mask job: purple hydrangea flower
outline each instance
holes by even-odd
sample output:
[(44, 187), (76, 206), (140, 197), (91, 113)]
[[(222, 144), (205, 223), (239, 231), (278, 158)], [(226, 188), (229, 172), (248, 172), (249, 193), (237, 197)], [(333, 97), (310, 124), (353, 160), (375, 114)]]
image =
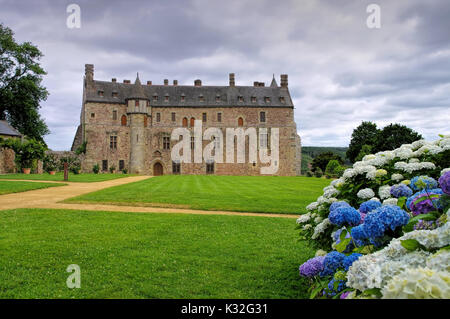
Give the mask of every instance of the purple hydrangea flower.
[(442, 190), (445, 194), (450, 195), (450, 171), (449, 171), (445, 173), (439, 178), (439, 184)]
[(391, 187), (390, 191), (391, 195), (395, 197), (396, 198), (405, 197), (409, 197), (411, 196), (413, 192), (412, 191), (407, 185), (403, 184), (398, 184), (400, 185), (395, 185)]
[(325, 256), (317, 256), (307, 261), (300, 266), (299, 269), (300, 276), (307, 277), (312, 277), (317, 275), (323, 270), (323, 266), (325, 258)]
[(340, 295), (340, 299), (346, 299), (347, 297), (347, 296), (352, 292), (349, 291), (345, 292)]

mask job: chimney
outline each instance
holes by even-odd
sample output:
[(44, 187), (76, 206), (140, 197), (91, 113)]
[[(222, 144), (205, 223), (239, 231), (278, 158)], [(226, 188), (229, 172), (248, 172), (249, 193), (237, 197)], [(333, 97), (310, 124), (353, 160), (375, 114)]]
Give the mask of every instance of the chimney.
[(94, 65), (92, 64), (85, 64), (85, 78), (87, 82), (92, 82), (94, 78)]
[(169, 82), (168, 79), (164, 79), (164, 85), (167, 86)]
[(264, 87), (265, 85), (265, 83), (263, 82), (259, 82), (259, 87)]
[(280, 77), (280, 86), (283, 88), (287, 88), (288, 86), (288, 75), (286, 74), (282, 74)]
[(152, 81), (147, 81), (147, 85), (150, 86), (152, 85)]
[(116, 78), (112, 78), (112, 82), (115, 83), (117, 82), (117, 79)]
[(176, 86), (178, 85), (178, 80), (173, 80), (173, 85)]
[(202, 86), (202, 83), (200, 79), (198, 79), (194, 81), (194, 86), (198, 87)]
[(230, 87), (234, 87), (235, 85), (235, 75), (234, 73), (230, 73), (229, 76), (229, 85)]
[(259, 82), (258, 81), (254, 81), (254, 87), (258, 87), (259, 86)]
[(132, 83), (131, 82), (130, 80), (125, 80), (124, 78), (123, 83), (128, 84)]

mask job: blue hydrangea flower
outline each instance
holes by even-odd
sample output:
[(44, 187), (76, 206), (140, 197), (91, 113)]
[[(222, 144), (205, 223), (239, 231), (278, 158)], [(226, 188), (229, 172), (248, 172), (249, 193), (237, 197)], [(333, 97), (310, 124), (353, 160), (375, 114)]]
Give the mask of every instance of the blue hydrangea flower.
[(352, 238), (355, 240), (362, 240), (368, 238), (367, 234), (365, 232), (364, 228), (364, 224), (357, 226), (352, 228), (351, 233)]
[(337, 202), (333, 202), (330, 206), (329, 210), (330, 212), (338, 208), (343, 207), (350, 207), (350, 206), (347, 202), (343, 201), (339, 201)]
[(323, 265), (325, 257), (326, 256), (317, 256), (307, 261), (300, 266), (299, 269), (300, 276), (309, 277), (315, 276), (319, 274), (323, 269)]
[(336, 280), (333, 278), (328, 284), (328, 290), (327, 295), (330, 296), (334, 296), (338, 293), (346, 288), (345, 281), (343, 280), (337, 280), (339, 283), (336, 290), (335, 291), (334, 287)]
[(438, 185), (436, 180), (428, 176), (416, 176), (410, 180), (410, 184), (411, 188), (415, 191), (426, 189), (429, 190), (437, 187), (437, 185)]
[(354, 261), (358, 260), (362, 255), (362, 254), (357, 253), (353, 253), (350, 255), (345, 257), (343, 263), (343, 264), (345, 271), (348, 271), (350, 266), (352, 265)]
[(336, 225), (341, 226), (345, 223), (349, 224), (350, 225), (358, 225), (361, 218), (361, 216), (357, 210), (352, 207), (339, 207), (330, 212), (329, 217), (330, 222)]
[(374, 200), (371, 200), (364, 202), (360, 205), (359, 210), (362, 213), (366, 214), (371, 211), (377, 208), (382, 206), (382, 204), (378, 201)]
[(345, 255), (336, 251), (332, 251), (326, 255), (323, 264), (323, 269), (320, 273), (320, 276), (326, 276), (333, 275), (336, 271), (339, 268), (343, 266), (343, 261), (345, 257)]
[(391, 195), (395, 197), (396, 198), (405, 197), (409, 197), (411, 196), (413, 192), (412, 191), (407, 185), (403, 184), (399, 184), (391, 187), (390, 191)]

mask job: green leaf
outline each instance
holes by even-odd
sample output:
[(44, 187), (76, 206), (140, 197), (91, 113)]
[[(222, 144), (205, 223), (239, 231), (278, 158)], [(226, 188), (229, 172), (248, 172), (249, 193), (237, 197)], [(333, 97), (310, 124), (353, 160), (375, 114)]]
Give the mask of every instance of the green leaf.
[(352, 238), (346, 238), (342, 240), (341, 241), (340, 243), (336, 245), (336, 249), (337, 251), (342, 253), (346, 248), (349, 243), (350, 243), (351, 239)]
[(345, 229), (343, 229), (340, 235), (340, 239), (342, 242), (345, 238), (345, 237), (348, 233), (349, 232)]
[(321, 290), (323, 289), (321, 285), (320, 285), (314, 289), (311, 293), (310, 295), (310, 299), (314, 299)]
[(398, 197), (397, 206), (400, 206), (398, 207), (403, 208), (405, 203), (407, 199), (406, 197), (400, 197), (399, 199)]
[(403, 227), (403, 231), (405, 232), (409, 232), (413, 230), (415, 224), (420, 220), (436, 220), (437, 217), (432, 213), (430, 211), (430, 213), (418, 215), (414, 217), (409, 220), (408, 224)]
[(407, 239), (405, 240), (401, 240), (401, 245), (405, 248), (410, 251), (413, 251), (417, 249), (421, 246), (419, 242), (417, 240), (413, 239)]
[(367, 296), (371, 296), (374, 295), (380, 298), (382, 297), (381, 289), (379, 288), (371, 288), (373, 289), (368, 289), (363, 292), (363, 295)]

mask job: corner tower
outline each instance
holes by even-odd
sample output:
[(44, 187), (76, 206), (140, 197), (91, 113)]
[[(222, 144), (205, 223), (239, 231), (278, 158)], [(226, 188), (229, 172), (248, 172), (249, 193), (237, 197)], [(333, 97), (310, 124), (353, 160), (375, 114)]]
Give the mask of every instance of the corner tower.
[(145, 128), (148, 122), (147, 117), (151, 113), (149, 101), (144, 92), (143, 88), (139, 79), (139, 75), (137, 74), (136, 80), (132, 88), (130, 96), (126, 98), (127, 106), (127, 112), (130, 122), (130, 173), (135, 174), (143, 174), (146, 170), (145, 166), (146, 148), (146, 135)]

